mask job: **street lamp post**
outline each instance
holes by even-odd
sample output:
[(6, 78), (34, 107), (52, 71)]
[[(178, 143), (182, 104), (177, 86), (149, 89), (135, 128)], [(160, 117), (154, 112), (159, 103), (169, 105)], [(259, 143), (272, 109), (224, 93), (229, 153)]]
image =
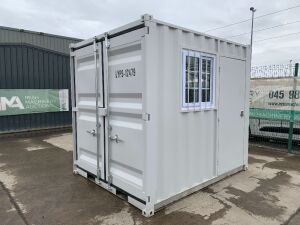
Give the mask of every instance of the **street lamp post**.
[(253, 7), (251, 7), (250, 10), (252, 12), (251, 27), (251, 39), (250, 43), (251, 51), (251, 63), (252, 61), (252, 55), (253, 41), (253, 34), (254, 20), (254, 14), (256, 11), (257, 10)]

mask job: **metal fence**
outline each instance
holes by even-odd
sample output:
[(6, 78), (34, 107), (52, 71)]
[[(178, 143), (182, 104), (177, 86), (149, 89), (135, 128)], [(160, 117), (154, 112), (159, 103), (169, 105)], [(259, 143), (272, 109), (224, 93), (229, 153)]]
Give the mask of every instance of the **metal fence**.
[(251, 72), (250, 105), (250, 119), (249, 132), (250, 142), (263, 142), (269, 145), (286, 149), (290, 152), (300, 150), (300, 79), (298, 78), (299, 64), (294, 64), (259, 66), (252, 67)]

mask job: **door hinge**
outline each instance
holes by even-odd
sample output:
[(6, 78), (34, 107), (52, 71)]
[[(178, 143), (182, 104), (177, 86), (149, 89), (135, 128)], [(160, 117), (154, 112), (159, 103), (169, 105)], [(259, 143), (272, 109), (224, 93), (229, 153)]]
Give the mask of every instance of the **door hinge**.
[(146, 113), (143, 113), (142, 115), (142, 119), (145, 121), (150, 121), (150, 114)]
[(110, 48), (110, 42), (107, 40), (105, 44), (106, 48)]
[(78, 112), (78, 108), (76, 107), (72, 107), (72, 112)]
[(244, 110), (241, 110), (240, 113), (240, 117), (244, 117)]
[(104, 34), (105, 38), (105, 47), (108, 48), (110, 47), (110, 43), (108, 37), (108, 33), (106, 33)]

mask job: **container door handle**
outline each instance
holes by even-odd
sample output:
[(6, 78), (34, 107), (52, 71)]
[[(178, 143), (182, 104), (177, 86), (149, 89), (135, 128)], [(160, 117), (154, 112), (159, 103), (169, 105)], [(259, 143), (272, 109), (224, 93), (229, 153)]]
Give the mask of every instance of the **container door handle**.
[(97, 135), (96, 134), (96, 133), (95, 129), (91, 129), (93, 130), (87, 130), (86, 132), (92, 135), (93, 136)]
[(240, 115), (240, 117), (244, 117), (244, 110), (241, 110)]
[(109, 136), (109, 139), (112, 141), (116, 141), (116, 143), (118, 143), (122, 141), (121, 138), (120, 140), (117, 134), (113, 136)]

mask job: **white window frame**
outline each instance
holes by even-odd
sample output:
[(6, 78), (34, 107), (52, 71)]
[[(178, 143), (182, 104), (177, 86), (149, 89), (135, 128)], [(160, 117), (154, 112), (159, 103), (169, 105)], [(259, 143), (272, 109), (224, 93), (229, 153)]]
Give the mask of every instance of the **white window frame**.
[[(184, 49), (182, 51), (182, 106), (182, 110), (187, 111), (192, 111), (202, 109), (213, 109), (214, 107), (215, 98), (216, 70), (216, 56), (212, 54), (197, 51)], [(199, 77), (198, 98), (198, 102), (194, 102), (190, 103), (185, 101), (186, 97), (186, 89), (185, 91), (186, 85), (186, 58), (187, 56), (198, 57), (199, 59)], [(208, 58), (212, 60), (211, 70), (210, 85), (210, 101), (208, 102), (202, 102), (202, 59), (204, 58)], [(195, 95), (194, 98), (195, 100)]]

